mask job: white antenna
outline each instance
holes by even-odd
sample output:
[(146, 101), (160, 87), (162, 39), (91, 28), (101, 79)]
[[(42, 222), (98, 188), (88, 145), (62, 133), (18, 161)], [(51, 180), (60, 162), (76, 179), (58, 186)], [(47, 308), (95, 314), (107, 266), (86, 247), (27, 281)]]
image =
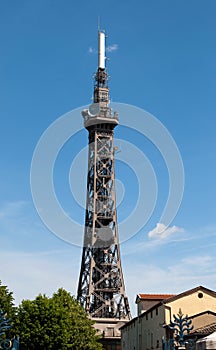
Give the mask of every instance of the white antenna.
[(105, 69), (105, 33), (101, 31), (100, 32), (100, 28), (98, 28), (98, 68)]

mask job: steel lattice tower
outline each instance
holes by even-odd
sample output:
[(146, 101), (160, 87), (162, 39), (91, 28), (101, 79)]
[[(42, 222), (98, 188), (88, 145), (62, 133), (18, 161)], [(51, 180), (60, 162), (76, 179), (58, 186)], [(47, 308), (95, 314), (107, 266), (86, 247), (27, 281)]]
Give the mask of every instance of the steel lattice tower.
[(121, 264), (116, 209), (116, 204), (114, 155), (115, 151), (114, 142), (114, 129), (118, 124), (118, 114), (112, 111), (109, 105), (109, 99), (108, 76), (105, 66), (105, 34), (99, 30), (98, 35), (98, 68), (95, 75), (94, 96), (93, 104), (87, 110), (83, 110), (84, 125), (89, 134), (89, 144), (86, 209), (84, 240), (80, 275), (78, 287), (78, 294), (77, 298), (89, 316), (96, 321), (96, 326), (103, 334), (105, 338), (120, 336), (119, 327), (130, 319), (130, 313), (128, 300), (126, 296)]

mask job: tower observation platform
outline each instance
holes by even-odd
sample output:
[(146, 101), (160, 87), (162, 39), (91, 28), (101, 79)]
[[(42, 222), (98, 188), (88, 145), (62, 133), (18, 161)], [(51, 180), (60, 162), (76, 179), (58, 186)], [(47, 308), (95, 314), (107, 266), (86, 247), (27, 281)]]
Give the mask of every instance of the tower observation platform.
[(88, 155), (88, 168), (85, 224), (82, 257), (79, 281), (78, 286), (77, 299), (84, 308), (86, 312), (95, 323), (95, 327), (102, 335), (102, 343), (105, 349), (120, 350), (120, 340), (121, 336), (119, 328), (131, 319), (129, 304), (126, 295), (121, 264), (116, 207), (115, 172), (115, 166), (114, 128), (118, 125), (119, 121), (118, 113), (112, 111), (109, 105), (109, 98), (108, 75), (105, 65), (105, 33), (99, 30), (98, 33), (98, 67), (94, 79), (94, 96), (93, 103), (86, 109), (82, 111), (85, 127), (88, 131), (89, 136)]

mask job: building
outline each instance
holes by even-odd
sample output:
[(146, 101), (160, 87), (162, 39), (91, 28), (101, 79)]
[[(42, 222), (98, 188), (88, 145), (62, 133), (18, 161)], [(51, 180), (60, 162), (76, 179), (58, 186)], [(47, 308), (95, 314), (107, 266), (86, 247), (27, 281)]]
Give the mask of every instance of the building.
[[(197, 287), (179, 294), (171, 296), (167, 298), (167, 294), (164, 295), (165, 299), (161, 300), (159, 299), (163, 297), (163, 295), (153, 295), (153, 306), (150, 295), (140, 294), (137, 296), (136, 301), (138, 305), (138, 316), (134, 318), (121, 328), (122, 334), (122, 350), (160, 350), (164, 349), (164, 344), (168, 342), (171, 337), (171, 333), (168, 326), (169, 326), (170, 322), (174, 320), (173, 316), (178, 314), (180, 308), (184, 315), (188, 315), (189, 319), (191, 319), (194, 327), (193, 330), (192, 335), (204, 328), (214, 326), (216, 319), (216, 292), (201, 286)], [(142, 311), (142, 305), (144, 305), (144, 309)]]
[(171, 297), (176, 296), (173, 294), (138, 294), (135, 302), (137, 305), (137, 314), (138, 316), (142, 314), (144, 312), (160, 302)]

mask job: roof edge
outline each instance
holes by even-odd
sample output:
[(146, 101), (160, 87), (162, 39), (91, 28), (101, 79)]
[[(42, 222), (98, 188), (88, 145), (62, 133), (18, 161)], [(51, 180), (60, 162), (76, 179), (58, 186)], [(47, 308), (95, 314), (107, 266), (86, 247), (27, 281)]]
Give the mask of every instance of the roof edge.
[(166, 299), (164, 299), (163, 303), (165, 304), (173, 301), (183, 297), (184, 296), (186, 296), (198, 291), (199, 290), (201, 290), (207, 293), (208, 294), (210, 294), (214, 296), (215, 298), (216, 296), (216, 292), (207, 288), (202, 286), (197, 286), (199, 287), (196, 287), (181, 293), (174, 296), (170, 298)]

